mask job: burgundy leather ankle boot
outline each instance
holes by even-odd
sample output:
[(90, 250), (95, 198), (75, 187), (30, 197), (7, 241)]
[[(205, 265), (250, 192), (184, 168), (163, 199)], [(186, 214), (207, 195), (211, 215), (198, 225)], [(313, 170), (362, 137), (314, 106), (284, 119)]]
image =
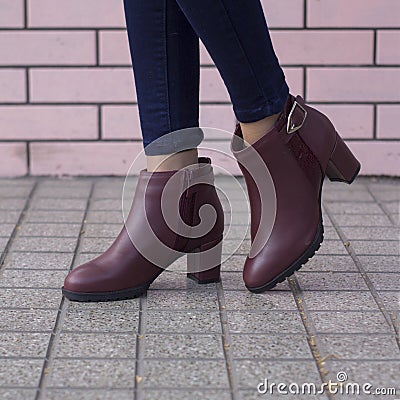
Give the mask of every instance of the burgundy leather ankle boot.
[[(312, 257), (323, 241), (323, 226), (321, 208), (321, 191), (325, 174), (331, 180), (352, 183), (360, 169), (360, 164), (336, 131), (333, 125), (325, 115), (306, 105), (300, 96), (294, 97), (290, 95), (283, 111), (272, 129), (251, 146), (246, 147), (243, 142), (241, 130), (238, 123), (232, 141), (231, 148), (244, 175), (249, 195), (251, 214), (251, 232), (252, 246), (244, 266), (243, 277), (246, 287), (251, 291), (257, 293), (270, 289), (296, 271)], [(260, 162), (265, 164), (272, 179), (276, 198), (276, 215), (269, 236), (258, 249), (254, 249), (256, 235), (268, 227), (260, 225), (262, 206), (266, 207), (264, 191), (269, 189), (257, 186), (249, 171), (259, 170)]]
[(177, 171), (152, 173), (141, 170), (130, 211), (123, 228), (114, 243), (99, 257), (76, 268), (66, 277), (63, 288), (63, 294), (72, 301), (108, 301), (134, 298), (144, 293), (160, 273), (178, 258), (188, 253), (188, 277), (199, 283), (217, 282), (220, 278), (220, 267), (224, 224), (222, 207), (214, 186), (213, 170), (209, 159), (200, 158), (198, 165)]

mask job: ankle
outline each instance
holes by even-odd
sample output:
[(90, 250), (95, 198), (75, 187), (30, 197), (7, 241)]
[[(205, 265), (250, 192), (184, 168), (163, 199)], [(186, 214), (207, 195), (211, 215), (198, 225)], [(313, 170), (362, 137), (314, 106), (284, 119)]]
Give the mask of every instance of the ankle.
[(244, 140), (251, 145), (257, 141), (269, 131), (270, 131), (281, 114), (279, 113), (272, 115), (257, 121), (249, 123), (244, 123), (240, 122), (240, 124)]
[(151, 172), (155, 172), (172, 171), (179, 170), (188, 166), (198, 163), (198, 153), (197, 148), (183, 151), (176, 153), (163, 155), (153, 156), (146, 156), (147, 166), (147, 171)]

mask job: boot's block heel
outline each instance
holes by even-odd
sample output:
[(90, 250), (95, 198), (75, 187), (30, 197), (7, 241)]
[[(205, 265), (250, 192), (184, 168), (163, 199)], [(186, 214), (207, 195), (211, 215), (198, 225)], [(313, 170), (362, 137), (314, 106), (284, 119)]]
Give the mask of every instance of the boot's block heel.
[(345, 182), (351, 184), (354, 180), (358, 174), (360, 170), (360, 164), (351, 151), (342, 139), (337, 133), (335, 146), (333, 150), (326, 169), (326, 174), (331, 181), (336, 181)]
[(219, 239), (201, 246), (192, 253), (187, 254), (187, 277), (193, 280), (199, 284), (206, 284), (220, 281), (220, 272), (222, 249), (222, 238)]

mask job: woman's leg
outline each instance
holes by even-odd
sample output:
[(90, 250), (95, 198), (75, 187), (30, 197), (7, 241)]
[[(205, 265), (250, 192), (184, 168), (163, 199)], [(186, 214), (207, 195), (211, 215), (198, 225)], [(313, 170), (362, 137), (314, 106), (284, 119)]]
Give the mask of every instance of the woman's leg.
[(184, 128), (199, 127), (199, 38), (174, 0), (153, 0), (149, 1), (133, 0), (124, 0), (125, 14), (135, 80), (143, 140), (148, 161), (149, 171), (160, 170), (178, 169), (197, 162), (197, 153), (196, 148), (203, 138), (202, 132), (196, 129), (165, 136), (167, 134)]
[(284, 75), (274, 51), (261, 5), (259, 0), (176, 0), (197, 34), (205, 45), (217, 67), (226, 85), (232, 101), (235, 114), (241, 125), (244, 137), (251, 144), (270, 129), (283, 109), (289, 92)]

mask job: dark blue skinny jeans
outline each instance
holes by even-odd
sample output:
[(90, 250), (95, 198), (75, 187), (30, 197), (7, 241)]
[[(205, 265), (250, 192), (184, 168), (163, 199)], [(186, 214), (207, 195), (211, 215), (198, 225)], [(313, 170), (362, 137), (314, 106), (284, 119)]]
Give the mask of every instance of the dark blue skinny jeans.
[(177, 130), (199, 126), (199, 77), (200, 73), (199, 52), (199, 38), (201, 39), (214, 62), (228, 90), (236, 118), (241, 122), (253, 122), (281, 111), (287, 98), (289, 92), (284, 75), (274, 51), (261, 5), (259, 0), (124, 0), (126, 22), (133, 67), (145, 154), (150, 155), (167, 154), (198, 146), (202, 139), (202, 130), (190, 130), (174, 136), (168, 135), (163, 139), (164, 135)]

